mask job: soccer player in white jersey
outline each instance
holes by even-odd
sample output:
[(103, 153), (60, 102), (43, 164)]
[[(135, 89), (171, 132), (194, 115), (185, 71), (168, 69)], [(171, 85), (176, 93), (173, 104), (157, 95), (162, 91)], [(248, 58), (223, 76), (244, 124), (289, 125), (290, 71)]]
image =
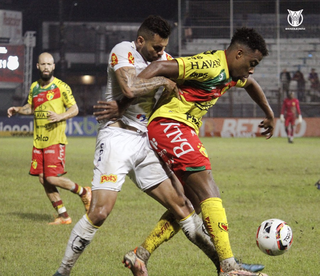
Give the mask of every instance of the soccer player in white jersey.
[[(106, 96), (107, 100), (120, 100), (125, 97), (135, 99), (120, 119), (113, 121), (102, 121), (98, 132), (94, 162), (94, 173), (92, 183), (92, 201), (88, 213), (83, 216), (74, 227), (71, 233), (62, 263), (54, 275), (69, 275), (78, 258), (107, 218), (113, 208), (120, 190), (127, 174), (139, 188), (155, 199), (174, 214), (184, 232), (188, 234), (188, 238), (201, 248), (211, 247), (205, 250), (214, 253), (214, 249), (210, 244), (210, 239), (202, 230), (202, 221), (195, 213), (192, 206), (181, 190), (180, 184), (175, 176), (160, 162), (158, 157), (149, 145), (147, 134), (148, 113), (151, 109), (156, 88), (165, 87), (168, 92), (177, 93), (177, 88), (175, 83), (164, 77), (157, 77), (147, 80), (138, 78), (137, 75), (153, 61), (172, 58), (164, 50), (168, 43), (170, 31), (170, 25), (159, 16), (149, 16), (142, 24), (138, 31), (136, 40), (132, 42), (123, 42), (115, 46), (112, 50), (109, 58), (108, 81)], [(146, 266), (131, 267), (134, 275), (147, 275)]]

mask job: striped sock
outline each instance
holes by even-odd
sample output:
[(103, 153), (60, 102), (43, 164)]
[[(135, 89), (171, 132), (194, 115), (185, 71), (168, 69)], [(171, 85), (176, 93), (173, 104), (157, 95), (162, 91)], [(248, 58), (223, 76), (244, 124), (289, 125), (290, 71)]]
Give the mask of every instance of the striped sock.
[(85, 195), (87, 193), (86, 189), (85, 189), (81, 186), (79, 186), (76, 182), (74, 186), (71, 190), (71, 192), (72, 192), (79, 195), (80, 196)]
[(52, 202), (52, 204), (53, 206), (57, 212), (59, 216), (63, 217), (64, 218), (68, 218), (69, 216), (67, 212), (66, 208), (63, 204), (62, 200), (58, 200), (60, 201)]

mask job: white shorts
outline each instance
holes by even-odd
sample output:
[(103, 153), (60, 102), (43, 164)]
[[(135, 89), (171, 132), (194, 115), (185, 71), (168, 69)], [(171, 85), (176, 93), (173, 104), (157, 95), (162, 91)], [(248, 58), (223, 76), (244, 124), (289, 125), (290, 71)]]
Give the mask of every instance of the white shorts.
[(125, 179), (127, 174), (138, 188), (144, 191), (159, 184), (169, 177), (171, 171), (164, 169), (164, 165), (157, 155), (150, 146), (147, 133), (137, 132), (116, 127), (108, 127), (100, 130), (97, 137), (94, 161), (94, 173), (92, 183), (92, 190), (105, 189), (107, 190), (120, 191)]

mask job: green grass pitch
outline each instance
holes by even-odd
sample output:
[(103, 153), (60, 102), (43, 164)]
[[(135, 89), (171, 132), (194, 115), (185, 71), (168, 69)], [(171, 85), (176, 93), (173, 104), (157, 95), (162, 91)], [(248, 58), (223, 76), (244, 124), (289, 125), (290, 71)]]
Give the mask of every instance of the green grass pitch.
[[(268, 140), (261, 138), (202, 138), (203, 142), (211, 159), (213, 175), (219, 187), (228, 218), (230, 239), (234, 255), (245, 262), (262, 263), (266, 266), (264, 272), (271, 276), (297, 276), (306, 275), (315, 276), (320, 274), (319, 250), (320, 222), (319, 208), (320, 204), (320, 192), (314, 184), (320, 177), (320, 138), (296, 138), (294, 144), (289, 144), (285, 138), (272, 138)], [(71, 225), (57, 226), (47, 225), (55, 213), (37, 178), (28, 175), (32, 145), (32, 138), (0, 138), (0, 275), (6, 276), (37, 275), (53, 275), (62, 259), (71, 229), (84, 213), (83, 205), (78, 197), (67, 191), (61, 190), (62, 198), (73, 221)], [(127, 180), (112, 213), (80, 258), (70, 275), (82, 276), (131, 275), (130, 271), (121, 264), (123, 254), (139, 245), (153, 227), (164, 211), (163, 207), (136, 188), (131, 181)], [(191, 244), (180, 231), (175, 237), (155, 251), (148, 264), (149, 272), (151, 276), (200, 276), (215, 275), (213, 265), (199, 249)], [(294, 238), (292, 248), (284, 255), (273, 257), (263, 254), (256, 245), (255, 236), (257, 228), (262, 221), (269, 218), (277, 218), (285, 220), (292, 228)], [(89, 185), (92, 177), (95, 138), (70, 138), (67, 150), (66, 168), (68, 177), (81, 185)]]

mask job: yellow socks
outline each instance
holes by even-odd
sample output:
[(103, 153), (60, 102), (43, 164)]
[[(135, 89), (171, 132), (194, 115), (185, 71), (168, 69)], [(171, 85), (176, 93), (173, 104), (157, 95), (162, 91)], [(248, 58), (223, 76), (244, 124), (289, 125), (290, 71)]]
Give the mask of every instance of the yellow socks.
[(209, 198), (201, 202), (201, 207), (203, 219), (206, 225), (207, 230), (215, 246), (217, 252), (219, 256), (220, 261), (233, 257), (233, 255), (230, 244), (228, 232), (228, 225), (225, 210), (222, 205), (222, 200), (219, 198)]
[(173, 214), (168, 211), (166, 211), (162, 216), (158, 222), (156, 226), (145, 240), (141, 246), (145, 248), (149, 253), (151, 253), (164, 242), (168, 241), (168, 240), (176, 234), (180, 229), (180, 227)]

